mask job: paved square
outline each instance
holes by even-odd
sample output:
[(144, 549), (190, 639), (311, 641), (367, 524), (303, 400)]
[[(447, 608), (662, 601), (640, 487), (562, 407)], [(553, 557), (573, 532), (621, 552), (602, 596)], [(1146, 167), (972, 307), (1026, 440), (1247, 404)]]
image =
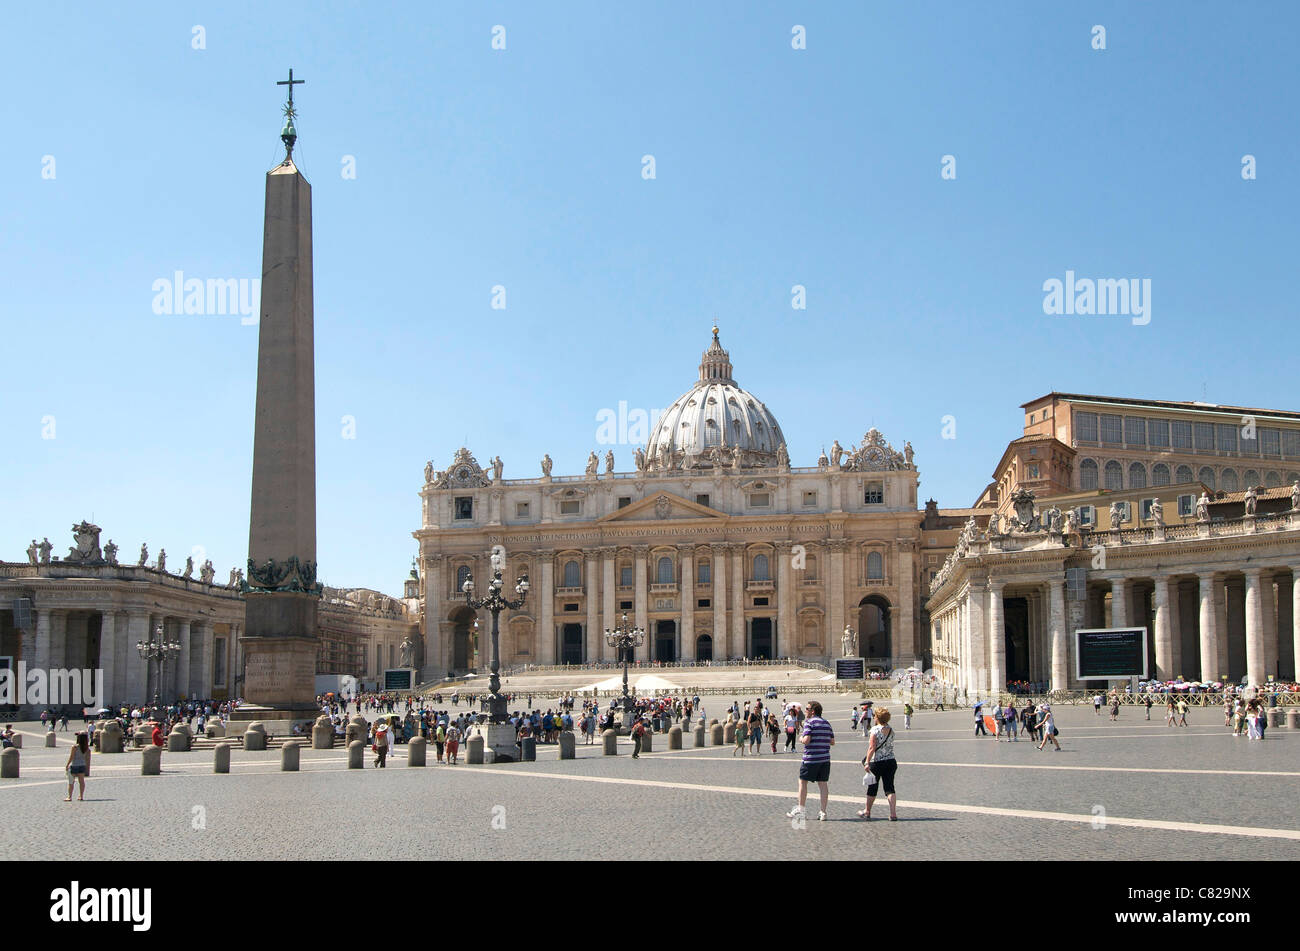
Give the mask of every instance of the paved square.
[[(655, 751), (633, 762), (627, 740), (613, 758), (578, 740), (577, 760), (561, 762), (553, 746), (539, 746), (538, 762), (498, 766), (436, 765), (432, 746), (427, 769), (407, 768), (403, 746), (386, 770), (348, 771), (343, 751), (303, 751), (301, 773), (279, 772), (279, 753), (233, 753), (231, 775), (213, 775), (211, 751), (164, 755), (161, 777), (141, 777), (138, 753), (94, 757), (86, 803), (63, 803), (67, 733), (56, 751), (40, 748), (40, 729), (29, 725), (20, 780), (0, 780), (3, 855), (12, 859), (163, 859), (408, 858), (459, 859), (671, 858), (1158, 859), (1300, 859), (1300, 830), (1293, 805), (1300, 797), (1300, 732), (1274, 728), (1263, 743), (1230, 736), (1217, 709), (1193, 709), (1189, 728), (1170, 728), (1136, 708), (1124, 708), (1117, 724), (1085, 707), (1057, 708), (1063, 752), (1038, 751), (1032, 743), (974, 739), (971, 711), (919, 712), (909, 732), (896, 717), (900, 822), (890, 824), (883, 801), (869, 824), (855, 818), (865, 793), (860, 783), (865, 740), (848, 730), (849, 700), (830, 699), (827, 712), (836, 732), (829, 822), (817, 822), (815, 793), (803, 828), (784, 817), (794, 798), (798, 757), (788, 754), (735, 757), (730, 747), (712, 747), (666, 752), (666, 736), (655, 736)], [(707, 712), (720, 713), (726, 703), (715, 699)]]

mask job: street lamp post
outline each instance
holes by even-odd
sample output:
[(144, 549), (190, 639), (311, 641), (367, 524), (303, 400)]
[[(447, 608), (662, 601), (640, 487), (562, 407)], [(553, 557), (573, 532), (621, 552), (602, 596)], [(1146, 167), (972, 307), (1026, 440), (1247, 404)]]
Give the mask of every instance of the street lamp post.
[(619, 626), (612, 630), (607, 629), (605, 633), (607, 644), (617, 650), (623, 661), (623, 691), (622, 698), (624, 723), (629, 729), (631, 724), (631, 702), (628, 684), (628, 668), (632, 651), (644, 644), (646, 632), (642, 629), (628, 626), (628, 616), (624, 612)]
[(163, 626), (159, 625), (155, 632), (155, 639), (147, 642), (137, 642), (136, 648), (141, 658), (150, 663), (157, 661), (158, 673), (155, 683), (155, 692), (153, 700), (154, 709), (161, 707), (161, 690), (164, 666), (166, 659), (178, 655), (182, 649), (179, 642), (166, 642)]
[(473, 597), (474, 585), (472, 574), (468, 573), (462, 587), (468, 606), (474, 610), (487, 609), (492, 615), (489, 694), (489, 723), (499, 725), (507, 721), (506, 698), (500, 693), (499, 614), (506, 609), (517, 610), (523, 606), (530, 586), (526, 573), (520, 576), (515, 587), (518, 598), (512, 601), (502, 597), (504, 557), (495, 550), (491, 557), (493, 577), (488, 583), (489, 594), (480, 600)]

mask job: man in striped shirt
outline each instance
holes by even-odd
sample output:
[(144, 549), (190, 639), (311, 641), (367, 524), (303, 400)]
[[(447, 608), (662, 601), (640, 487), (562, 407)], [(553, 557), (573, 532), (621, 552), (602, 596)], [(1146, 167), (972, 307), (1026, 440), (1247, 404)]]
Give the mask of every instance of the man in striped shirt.
[(807, 706), (809, 715), (805, 721), (800, 739), (804, 749), (799, 774), (798, 802), (787, 814), (788, 819), (804, 816), (809, 782), (817, 782), (819, 791), (820, 803), (819, 821), (825, 821), (828, 802), (828, 785), (832, 747), (835, 741), (832, 727), (822, 716), (822, 706), (818, 701), (808, 701)]

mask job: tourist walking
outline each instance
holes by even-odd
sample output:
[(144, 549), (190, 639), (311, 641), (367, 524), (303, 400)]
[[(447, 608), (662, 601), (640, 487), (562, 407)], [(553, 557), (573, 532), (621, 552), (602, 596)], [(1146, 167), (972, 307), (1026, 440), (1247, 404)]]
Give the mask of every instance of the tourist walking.
[(632, 730), (632, 736), (634, 744), (633, 759), (638, 759), (642, 748), (643, 738), (645, 734), (645, 726), (642, 718), (638, 716), (635, 720)]
[(735, 724), (735, 749), (733, 749), (733, 757), (738, 753), (743, 757), (745, 754), (745, 749), (748, 732), (748, 722), (747, 718), (739, 719)]
[(435, 736), (435, 740), (437, 760), (440, 763), (444, 762), (444, 755), (447, 732), (443, 724), (439, 722), (436, 729)]
[(1110, 720), (1117, 723), (1120, 704), (1118, 694), (1114, 694), (1111, 699), (1110, 714)]
[(784, 720), (786, 739), (784, 750), (791, 752), (797, 752), (796, 744), (798, 720), (794, 706), (790, 706), (785, 709)]
[(389, 729), (387, 723), (381, 723), (376, 729), (373, 749), (376, 755), (375, 764), (375, 768), (386, 768), (386, 760), (389, 750)]
[(988, 735), (985, 727), (981, 703), (977, 703), (974, 708), (975, 736)]
[(1186, 719), (1189, 705), (1185, 697), (1179, 699), (1177, 706), (1179, 717), (1178, 725), (1184, 727), (1188, 726)]
[(873, 706), (873, 701), (868, 700), (865, 705), (860, 722), (864, 739), (868, 738), (870, 730), (874, 722), (874, 718), (875, 714)]
[(864, 782), (867, 786), (866, 807), (857, 814), (864, 820), (870, 820), (872, 807), (877, 795), (878, 787), (883, 784), (889, 807), (891, 821), (897, 821), (894, 779), (897, 767), (894, 751), (894, 731), (889, 725), (891, 714), (886, 707), (877, 712), (877, 722), (870, 732), (868, 752), (863, 760)]
[(74, 780), (78, 783), (79, 787), (78, 801), (84, 801), (85, 781), (89, 773), (89, 765), (91, 753), (86, 732), (78, 732), (71, 748), (66, 766), (68, 789), (64, 802), (71, 802)]
[(804, 748), (799, 774), (798, 802), (786, 815), (791, 819), (804, 816), (809, 782), (816, 782), (818, 786), (820, 806), (818, 821), (825, 821), (828, 802), (828, 784), (830, 771), (831, 749), (835, 741), (832, 727), (822, 716), (822, 705), (816, 701), (808, 701), (807, 706), (809, 715), (804, 721), (800, 740)]
[(1027, 735), (1030, 742), (1037, 742), (1039, 738), (1037, 730), (1035, 707), (1031, 700), (1021, 712), (1020, 716), (1022, 728)]
[(1103, 699), (1101, 694), (1098, 693), (1093, 696), (1092, 700), (1096, 715), (1100, 717), (1100, 711)]
[(1167, 702), (1166, 721), (1166, 727), (1175, 727), (1177, 714), (1175, 702), (1171, 697)]
[(1153, 704), (1151, 696), (1149, 694), (1144, 697), (1144, 703), (1146, 710), (1146, 720), (1150, 722), (1151, 716), (1151, 711)]
[(1041, 751), (1050, 739), (1055, 751), (1060, 751), (1061, 749), (1057, 736), (1059, 732), (1054, 722), (1054, 716), (1049, 704), (1042, 704), (1039, 708), (1038, 728), (1043, 734), (1043, 739), (1038, 748)]
[(905, 701), (904, 707), (905, 730), (910, 730), (912, 717), (914, 712), (913, 706), (909, 703)]
[(1013, 703), (1009, 703), (1004, 711), (1004, 726), (1008, 742), (1018, 742), (1018, 734), (1017, 730), (1018, 712)]

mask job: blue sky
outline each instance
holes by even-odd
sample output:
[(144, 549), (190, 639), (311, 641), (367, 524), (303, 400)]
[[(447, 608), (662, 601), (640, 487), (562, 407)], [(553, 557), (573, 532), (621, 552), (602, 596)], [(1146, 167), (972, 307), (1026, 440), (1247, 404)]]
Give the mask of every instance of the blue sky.
[[(464, 441), (482, 462), (500, 453), (507, 478), (533, 476), (545, 451), (559, 473), (581, 472), (603, 407), (662, 408), (691, 385), (715, 319), (742, 384), (777, 414), (795, 465), (810, 465), (832, 439), (855, 445), (870, 426), (915, 447), (923, 497), (968, 506), (1023, 420), (1018, 405), (1051, 389), (1296, 409), (1294, 343), (1300, 7), (1291, 3), (867, 3), (576, 3), (8, 5), (0, 47), (8, 94), (0, 99), (0, 311), (2, 315), (0, 557), (18, 560), (32, 535), (70, 546), (69, 525), (92, 516), (133, 560), (143, 539), (178, 566), (197, 545), (224, 577), (246, 559), (257, 333), (237, 317), (154, 315), (152, 283), (162, 277), (257, 278), (260, 274), (264, 173), (280, 159), (281, 80), (291, 65), (299, 79), (298, 160), (314, 191), (319, 564), (326, 583), (399, 591), (413, 552), (424, 460), (444, 468)], [(1044, 315), (1042, 283), (1066, 273), (1152, 281), (1151, 319)], [(791, 309), (792, 285), (807, 287), (807, 309)], [(614, 447), (620, 471), (631, 468), (632, 445)], [(956, 179), (940, 178), (942, 156), (956, 157)], [(806, 27), (807, 49), (790, 48), (794, 25)], [(506, 287), (506, 309), (491, 309), (493, 285)], [(1256, 156), (1257, 180), (1240, 175), (1245, 154)], [(941, 438), (943, 416), (956, 416), (956, 439)], [(505, 26), (506, 50), (492, 50), (493, 26)], [(1095, 24), (1106, 27), (1106, 50), (1092, 49)], [(656, 178), (642, 179), (645, 154), (654, 155)]]

